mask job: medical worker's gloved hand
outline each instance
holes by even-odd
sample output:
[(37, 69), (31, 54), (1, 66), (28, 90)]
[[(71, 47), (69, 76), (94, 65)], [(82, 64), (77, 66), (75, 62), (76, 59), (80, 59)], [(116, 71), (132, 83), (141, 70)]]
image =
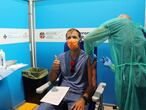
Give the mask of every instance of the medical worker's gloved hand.
[(112, 60), (111, 62), (110, 58), (106, 57), (104, 57), (103, 56), (102, 61), (105, 66), (111, 67), (112, 65)]
[(112, 69), (113, 72), (115, 72), (115, 66), (110, 59), (111, 58), (106, 57), (103, 57), (101, 61), (103, 62), (103, 64), (111, 69)]
[(60, 65), (60, 61), (56, 55), (55, 54), (55, 59), (53, 63), (52, 70), (52, 71), (57, 72), (59, 69)]

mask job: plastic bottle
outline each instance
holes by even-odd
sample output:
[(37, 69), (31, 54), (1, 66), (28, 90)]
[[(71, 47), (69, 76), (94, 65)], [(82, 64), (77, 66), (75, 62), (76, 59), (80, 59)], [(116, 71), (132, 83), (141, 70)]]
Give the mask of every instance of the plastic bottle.
[(1, 48), (0, 51), (0, 68), (5, 68), (6, 66), (6, 64), (5, 53)]

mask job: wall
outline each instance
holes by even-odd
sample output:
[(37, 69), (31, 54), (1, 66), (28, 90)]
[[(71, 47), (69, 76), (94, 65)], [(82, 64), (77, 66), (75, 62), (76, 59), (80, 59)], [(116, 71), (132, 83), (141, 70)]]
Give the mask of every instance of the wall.
[(20, 33), (21, 36), (20, 30), (22, 29), (22, 33), (24, 28), (25, 32), (28, 28), (28, 6), (26, 1), (22, 0), (1, 0), (0, 3), (1, 7), (0, 5), (0, 30), (5, 29), (7, 37), (5, 40), (3, 37), (3, 31), (0, 31), (0, 49), (3, 49), (5, 52), (6, 56), (6, 60), (17, 60), (17, 63), (24, 63), (29, 65), (25, 68), (18, 70), (2, 80), (0, 80), (0, 110), (7, 110), (19, 104), (24, 101), (24, 95), (22, 82), (22, 78), (21, 71), (24, 69), (28, 68), (30, 65), (30, 59), (29, 44), (28, 42), (24, 42), (23, 39), (18, 39), (21, 37), (16, 33)]
[[(44, 0), (46, 1), (41, 1), (36, 3), (36, 25), (37, 29), (42, 29), (63, 28), (95, 28), (105, 21), (117, 16), (122, 13), (126, 13), (130, 15), (132, 17), (133, 21), (137, 22), (143, 25), (144, 23), (144, 0), (79, 0), (71, 0), (73, 1), (65, 0)], [(49, 69), (50, 69), (55, 54), (57, 55), (62, 52), (63, 52), (63, 48), (64, 42), (43, 42), (39, 41), (37, 44), (37, 62), (39, 67), (45, 67)], [(98, 81), (96, 82), (103, 81), (107, 82), (107, 88), (104, 95), (104, 102), (107, 103), (116, 103), (114, 91), (114, 76), (110, 70), (106, 69), (102, 66), (101, 67), (101, 68), (97, 70), (98, 76), (97, 75)], [(109, 54), (108, 48), (108, 44), (104, 44), (99, 47), (98, 52), (98, 56), (99, 60), (103, 55), (111, 56)], [(99, 67), (100, 62), (97, 66)], [(101, 52), (106, 52), (105, 54)]]

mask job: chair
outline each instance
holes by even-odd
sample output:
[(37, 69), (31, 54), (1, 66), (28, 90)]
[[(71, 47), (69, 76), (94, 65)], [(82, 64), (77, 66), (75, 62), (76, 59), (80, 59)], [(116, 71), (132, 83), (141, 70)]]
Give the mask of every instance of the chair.
[[(98, 110), (104, 110), (103, 101), (103, 93), (106, 86), (106, 83), (102, 82), (98, 85), (98, 86), (93, 96), (92, 97), (92, 101), (95, 103), (94, 108), (94, 110)], [(45, 91), (52, 87), (52, 85), (55, 85), (50, 83), (52, 82), (48, 81), (48, 82), (41, 86), (36, 89), (36, 93), (41, 94)], [(66, 43), (65, 43), (64, 47), (64, 51), (70, 50), (69, 49)], [(84, 50), (83, 47), (83, 42), (80, 43), (80, 48)], [(57, 78), (56, 83), (58, 83), (60, 81), (59, 78)], [(93, 110), (92, 108), (93, 108), (93, 105), (92, 107), (89, 105), (90, 106), (89, 109), (90, 110)], [(98, 49), (95, 49), (94, 52), (97, 53), (96, 50)]]

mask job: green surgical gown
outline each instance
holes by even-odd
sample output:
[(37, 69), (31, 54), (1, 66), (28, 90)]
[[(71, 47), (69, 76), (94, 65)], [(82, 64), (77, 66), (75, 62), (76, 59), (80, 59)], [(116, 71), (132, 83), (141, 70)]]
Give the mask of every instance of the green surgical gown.
[(142, 31), (142, 27), (138, 25), (135, 25), (131, 20), (124, 18), (115, 18), (105, 23), (98, 28), (93, 31), (85, 36), (84, 43), (84, 47), (87, 54), (92, 56), (93, 52), (93, 48), (108, 39), (110, 46), (110, 51), (112, 58), (113, 61), (115, 65), (115, 88), (118, 105), (120, 109), (121, 110), (146, 110), (146, 40)]

